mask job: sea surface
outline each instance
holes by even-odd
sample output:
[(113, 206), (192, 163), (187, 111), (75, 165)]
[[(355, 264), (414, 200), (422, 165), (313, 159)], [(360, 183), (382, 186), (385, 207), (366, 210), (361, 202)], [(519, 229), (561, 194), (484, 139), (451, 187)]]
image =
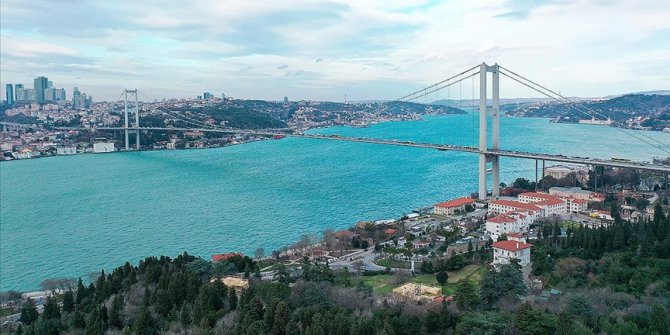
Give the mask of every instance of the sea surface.
[[(0, 290), (35, 290), (45, 278), (86, 276), (90, 272), (108, 269), (152, 255), (176, 256), (184, 251), (207, 258), (216, 253), (240, 251), (251, 255), (260, 246), (268, 253), (299, 239), (302, 234), (320, 234), (325, 228), (344, 229), (359, 221), (396, 218), (415, 209), (451, 198), (468, 195), (477, 190), (477, 155), (433, 150), (312, 139), (286, 138), (213, 149), (92, 154), (6, 162), (0, 163)], [(501, 122), (501, 147), (505, 149), (606, 158), (616, 157), (647, 161), (664, 154), (661, 150), (645, 144), (618, 129), (601, 126), (549, 123), (547, 119), (503, 118)], [(338, 127), (312, 130), (316, 133), (477, 146), (477, 114), (427, 117), (423, 121), (389, 122), (362, 128)], [(501, 181), (508, 183), (517, 177), (535, 178), (535, 161), (501, 158)], [(670, 134), (644, 132), (660, 141), (670, 144)]]

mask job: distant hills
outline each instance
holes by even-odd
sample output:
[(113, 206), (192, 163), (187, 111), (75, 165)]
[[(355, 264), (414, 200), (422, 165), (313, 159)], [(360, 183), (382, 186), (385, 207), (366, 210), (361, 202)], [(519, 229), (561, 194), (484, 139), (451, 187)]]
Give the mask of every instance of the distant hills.
[[(577, 122), (584, 119), (590, 119), (592, 115), (601, 120), (608, 118), (627, 127), (642, 128), (653, 130), (662, 130), (670, 126), (670, 94), (659, 94), (642, 92), (638, 94), (630, 94), (609, 98), (605, 98), (594, 100), (582, 100), (571, 103), (545, 102), (506, 104), (500, 107), (507, 116), (528, 117), (542, 117), (553, 118), (560, 122)], [(670, 91), (654, 91), (659, 92), (670, 93)]]

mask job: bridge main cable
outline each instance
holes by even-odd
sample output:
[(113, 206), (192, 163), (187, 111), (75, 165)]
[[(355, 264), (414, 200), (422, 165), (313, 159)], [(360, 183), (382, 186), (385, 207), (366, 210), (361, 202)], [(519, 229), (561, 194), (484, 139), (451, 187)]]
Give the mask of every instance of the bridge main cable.
[[(463, 75), (479, 67), (479, 65), (477, 65), (464, 71), (458, 74), (446, 79), (434, 84), (417, 91), (411, 93), (404, 96), (400, 98), (396, 99), (396, 101), (402, 101), (414, 95), (421, 93), (425, 91), (443, 84), (450, 81), (451, 80)], [(410, 99), (413, 100), (419, 97), (417, 97)]]

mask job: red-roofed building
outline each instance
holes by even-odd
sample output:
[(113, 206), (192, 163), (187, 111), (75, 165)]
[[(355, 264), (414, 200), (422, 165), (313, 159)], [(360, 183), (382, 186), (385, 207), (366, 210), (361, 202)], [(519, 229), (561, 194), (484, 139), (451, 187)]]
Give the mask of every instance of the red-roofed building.
[(489, 214), (501, 214), (515, 211), (520, 212), (526, 212), (528, 216), (530, 216), (532, 221), (542, 216), (543, 212), (542, 208), (539, 207), (533, 204), (518, 202), (520, 201), (504, 200), (498, 200), (489, 202), (488, 210)]
[(494, 255), (493, 264), (498, 265), (509, 264), (512, 259), (517, 259), (520, 265), (524, 266), (530, 263), (531, 244), (513, 240), (506, 240), (493, 243), (492, 246), (494, 250)]
[(465, 206), (469, 204), (472, 205), (475, 201), (471, 198), (461, 198), (443, 202), (434, 205), (434, 213), (440, 215), (453, 215), (456, 211), (465, 212)]
[(392, 236), (396, 234), (397, 232), (397, 230), (392, 228), (389, 228), (384, 231), (388, 236)]
[(212, 255), (212, 259), (214, 262), (218, 262), (223, 260), (226, 261), (235, 256), (238, 256), (243, 257), (243, 254), (238, 252), (233, 252), (235, 253), (230, 253), (218, 254)]
[(526, 192), (519, 195), (519, 201), (523, 203), (530, 203), (539, 207), (544, 210), (543, 216), (547, 216), (554, 215), (563, 214), (567, 213), (567, 202), (559, 197), (544, 193), (532, 192)]

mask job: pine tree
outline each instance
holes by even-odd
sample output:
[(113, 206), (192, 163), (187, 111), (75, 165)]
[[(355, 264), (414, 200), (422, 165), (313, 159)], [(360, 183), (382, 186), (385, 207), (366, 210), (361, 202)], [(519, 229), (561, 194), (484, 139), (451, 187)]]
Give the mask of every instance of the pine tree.
[(151, 315), (146, 306), (142, 306), (139, 313), (138, 317), (134, 324), (133, 329), (134, 334), (139, 335), (151, 335), (157, 333), (157, 327), (154, 320)]
[(90, 312), (86, 321), (86, 325), (84, 333), (86, 335), (100, 335), (104, 334), (105, 330), (105, 326), (103, 321), (100, 317), (100, 310), (94, 309)]
[(652, 307), (652, 311), (650, 323), (650, 330), (655, 333), (661, 335), (667, 335), (670, 333), (668, 329), (668, 316), (666, 310), (660, 304), (656, 304)]
[(68, 289), (64, 294), (63, 297), (63, 305), (62, 307), (64, 312), (68, 312), (69, 313), (73, 311), (75, 306), (73, 305), (75, 304), (74, 299), (74, 295), (72, 291)]
[(21, 323), (25, 325), (30, 325), (35, 322), (38, 318), (38, 313), (34, 301), (29, 297), (23, 304), (21, 309), (20, 318)]
[(124, 301), (123, 297), (120, 293), (115, 295), (112, 304), (111, 309), (109, 312), (109, 326), (118, 329), (122, 329), (123, 327), (122, 317)]
[(59, 306), (55, 298), (51, 297), (47, 297), (42, 316), (43, 319), (60, 319), (61, 314)]
[(237, 295), (235, 289), (231, 287), (230, 289), (229, 287), (228, 297), (228, 301), (229, 307), (231, 310), (235, 310), (237, 307), (238, 300)]

